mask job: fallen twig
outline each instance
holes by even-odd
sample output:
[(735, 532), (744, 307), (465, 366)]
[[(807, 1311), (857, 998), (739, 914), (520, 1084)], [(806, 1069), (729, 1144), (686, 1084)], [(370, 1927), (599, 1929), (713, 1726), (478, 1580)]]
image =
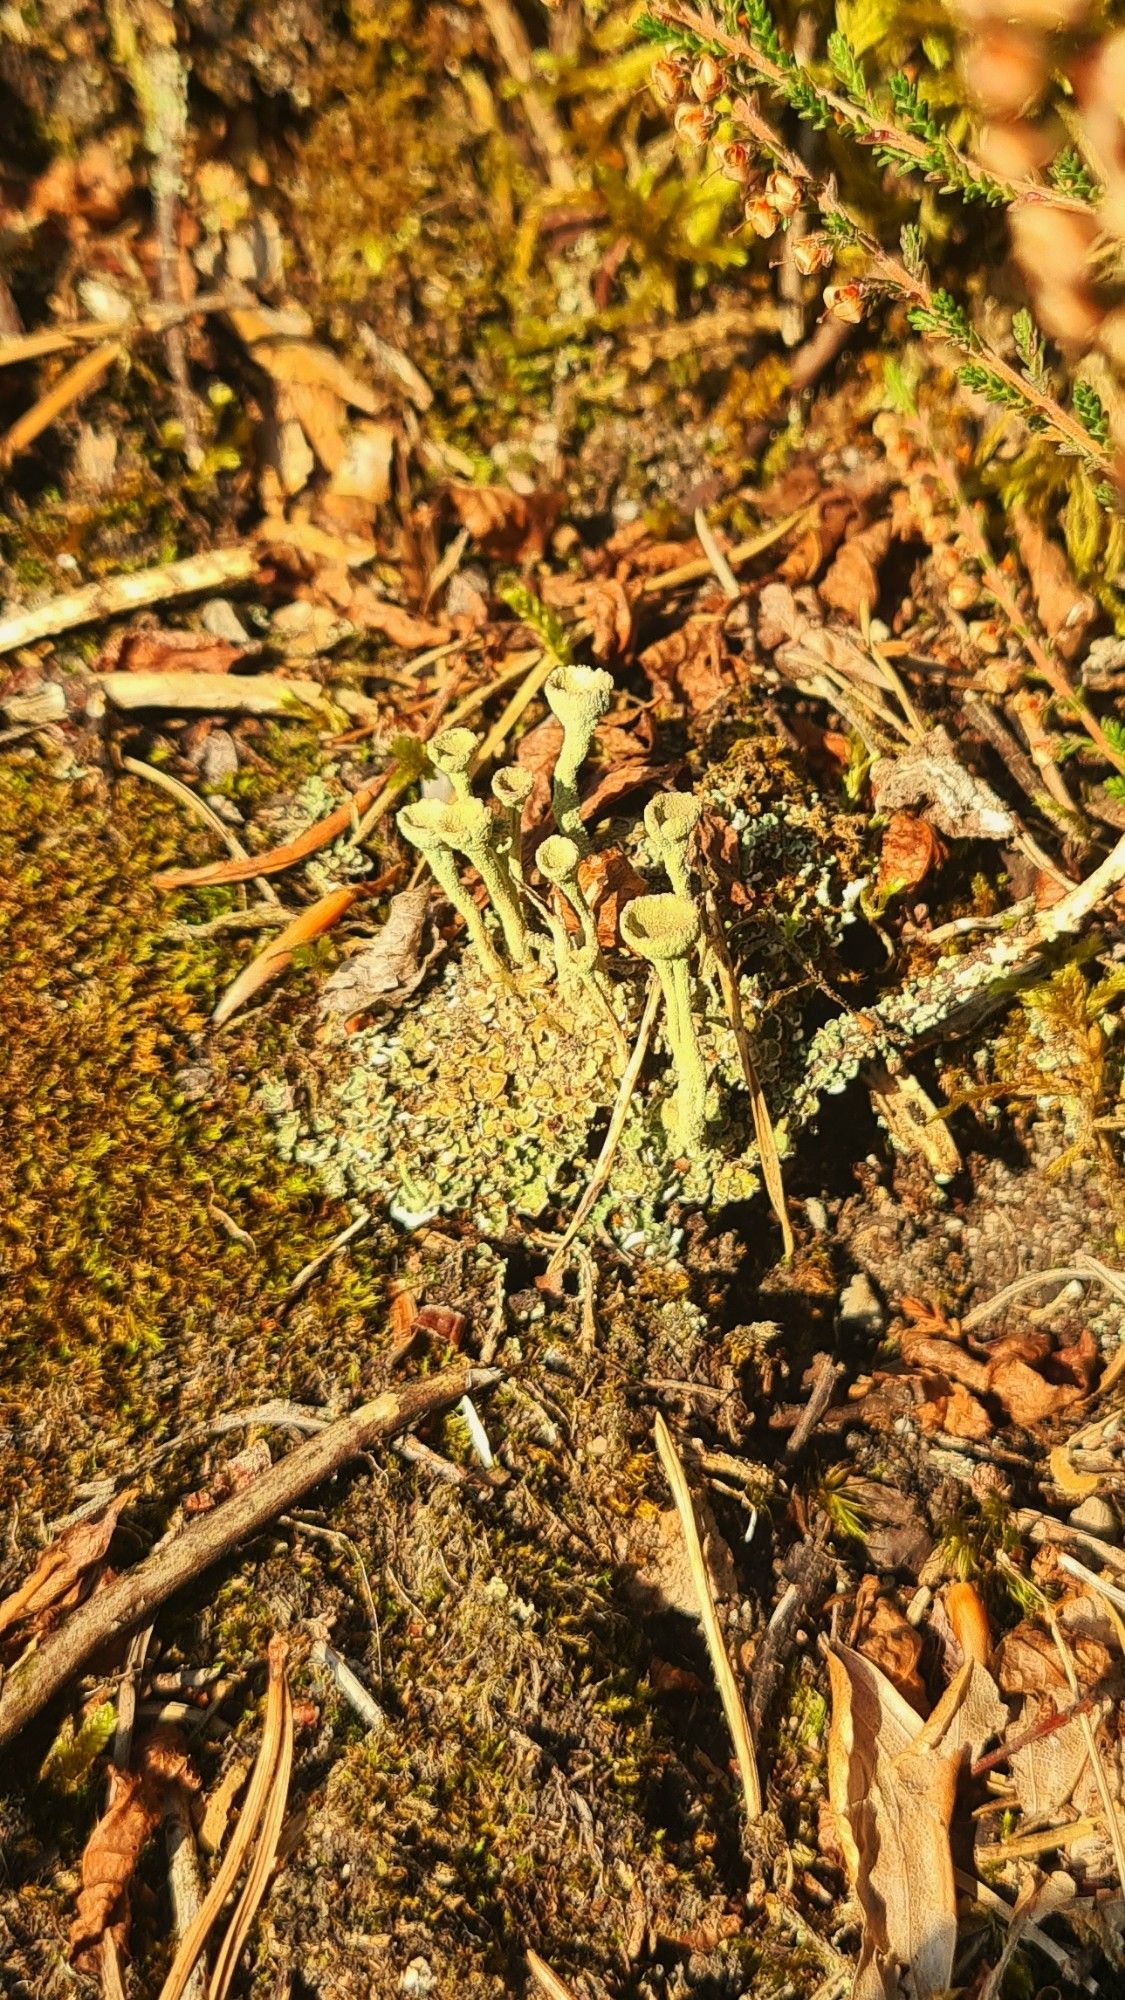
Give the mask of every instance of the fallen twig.
[[(168, 1857), (169, 1895), (176, 1938), (181, 1942), (196, 1920), (203, 1903), (203, 1886), (191, 1817), (182, 1787), (177, 1784), (171, 1788), (165, 1810), (165, 1834)], [(203, 1969), (197, 1965), (188, 1978), (183, 1990), (184, 2000), (206, 2000), (206, 1983)]]
[(7, 467), (18, 454), (29, 447), (35, 439), (75, 402), (99, 382), (123, 351), (118, 341), (107, 341), (76, 362), (25, 412), (13, 424), (0, 442), (0, 466)]
[(174, 670), (147, 672), (112, 672), (101, 677), (97, 684), (116, 708), (128, 711), (153, 708), (182, 712), (223, 713), (276, 716), (324, 709), (327, 699), (324, 689), (315, 681), (272, 674), (246, 675)]
[(752, 1823), (762, 1816), (763, 1802), (748, 1716), (731, 1665), (715, 1604), (687, 1478), (673, 1440), (662, 1415), (657, 1413), (654, 1429), (657, 1450), (670, 1487), (680, 1521), (707, 1646), (734, 1747), (742, 1785), (744, 1803), (748, 1822)]
[(0, 1692), (0, 1745), (10, 1741), (78, 1672), (102, 1645), (145, 1620), (177, 1591), (374, 1443), (392, 1438), (429, 1415), (500, 1381), (502, 1369), (462, 1366), (382, 1394), (310, 1438), (241, 1491), (187, 1524), (180, 1532), (83, 1604), (42, 1646), (13, 1669)]
[(0, 655), (36, 641), (156, 603), (249, 580), (258, 570), (258, 552), (252, 544), (243, 543), (92, 584), (0, 619)]
[(276, 1788), (274, 1781), (287, 1738), (291, 1757), (292, 1721), (286, 1670), (288, 1645), (279, 1634), (270, 1643), (268, 1654), (269, 1675), (265, 1721), (259, 1753), (238, 1822), (205, 1900), (186, 1931), (159, 1996), (159, 2000), (180, 2000), (215, 1922), (238, 1877), (266, 1809)]

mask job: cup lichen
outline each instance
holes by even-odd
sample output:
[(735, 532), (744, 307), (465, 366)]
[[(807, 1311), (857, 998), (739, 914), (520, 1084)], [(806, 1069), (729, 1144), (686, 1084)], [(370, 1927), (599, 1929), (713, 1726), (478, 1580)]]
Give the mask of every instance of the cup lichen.
[(608, 711), (615, 687), (611, 676), (604, 670), (581, 665), (573, 665), (554, 668), (545, 684), (544, 692), (550, 708), (563, 727), (563, 740), (552, 777), (553, 810), (558, 832), (574, 840), (583, 854), (588, 844), (579, 809), (578, 773), (588, 753), (597, 723)]
[(470, 940), (491, 977), (504, 978), (504, 969), (490, 937), (481, 912), (460, 879), (452, 846), (446, 828), (447, 807), (443, 801), (426, 798), (400, 809), (396, 817), (400, 833), (423, 857), (442, 892), (464, 922)]
[(687, 855), (701, 812), (700, 801), (691, 793), (675, 792), (656, 795), (645, 808), (644, 824), (649, 846), (654, 858), (667, 874), (674, 895), (690, 900), (691, 893)]
[(707, 1077), (691, 1007), (690, 958), (701, 937), (701, 918), (691, 901), (673, 893), (636, 898), (627, 905), (621, 917), (621, 934), (628, 947), (654, 967), (661, 983), (665, 1004), (668, 1040), (677, 1077), (676, 1091), (671, 1104), (671, 1130), (675, 1141), (687, 1155), (701, 1151), (705, 1129)]
[(517, 893), (524, 888), (522, 861), (522, 816), (524, 807), (534, 786), (534, 777), (532, 771), (518, 765), (500, 767), (494, 774), (491, 783), (492, 794), (506, 814), (507, 832), (506, 863)]
[(486, 806), (470, 794), (464, 797), (456, 797), (444, 807), (444, 829), (447, 843), (465, 855), (480, 876), (500, 922), (510, 960), (514, 966), (521, 967), (528, 962), (528, 945), (523, 917), (506, 868), (494, 846), (493, 819)]
[(431, 760), (436, 770), (448, 779), (455, 799), (462, 802), (471, 799), (471, 768), (481, 740), (474, 731), (459, 727), (451, 727), (436, 734), (429, 746)]

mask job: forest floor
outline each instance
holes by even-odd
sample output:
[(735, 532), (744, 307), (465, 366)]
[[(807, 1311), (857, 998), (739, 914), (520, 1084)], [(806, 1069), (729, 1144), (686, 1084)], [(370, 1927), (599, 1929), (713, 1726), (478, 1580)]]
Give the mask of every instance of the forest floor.
[[(185, 1920), (168, 1853), (183, 1838), (212, 1878), (261, 1744), (269, 1644), (284, 1635), (293, 1743), (252, 1929), (232, 1947), (233, 1992), (250, 1996), (829, 1996), (894, 1994), (904, 1958), (920, 1992), (1077, 1995), (1121, 1976), (1125, 1810), (1119, 1350), (1125, 1327), (1121, 1056), (1120, 786), (1054, 753), (1020, 635), (1043, 628), (1109, 718), (1125, 685), (1125, 647), (1040, 520), (1023, 512), (997, 555), (1019, 633), (955, 550), (968, 448), (938, 394), (919, 413), (890, 407), (879, 345), (830, 321), (737, 247), (718, 186), (686, 169), (643, 92), (650, 57), (611, 8), (595, 32), (564, 5), (539, 95), (524, 90), (511, 9), (373, 5), (334, 28), (311, 0), (213, 31), (187, 6), (183, 186), (153, 208), (132, 63), (105, 48), (99, 9), (38, 30), (9, 66), (11, 313), (4, 336), (0, 766), (2, 1402), (0, 1703), (81, 1602), (263, 1478), (317, 1424), (444, 1367), (478, 1363), (499, 1379), (316, 1485), (152, 1612), (146, 1647), (113, 1633), (8, 1750), (0, 1819), (0, 1982), (20, 2000), (80, 1991), (158, 1995)], [(478, 997), (448, 905), (420, 905), (393, 813), (428, 775), (425, 743), (461, 716), (531, 777), (524, 854), (548, 827), (559, 732), (542, 697), (547, 671), (573, 656), (613, 675), (583, 789), (599, 931), (634, 1036), (642, 997), (618, 921), (647, 864), (641, 815), (654, 793), (691, 786), (706, 803), (699, 868), (736, 966), (770, 1139), (717, 1056), (707, 1185), (637, 1123), (586, 1230), (561, 1246), (604, 1139), (614, 1098), (584, 1043), (564, 1040), (556, 1125), (528, 1170), (519, 1029), (461, 1030)], [(737, 1760), (715, 1662), (725, 1658), (752, 1752)], [(668, 1062), (658, 1033), (639, 1087), (659, 1097)], [(160, 318), (171, 269), (196, 314)], [(1093, 908), (1051, 925), (1100, 867)]]

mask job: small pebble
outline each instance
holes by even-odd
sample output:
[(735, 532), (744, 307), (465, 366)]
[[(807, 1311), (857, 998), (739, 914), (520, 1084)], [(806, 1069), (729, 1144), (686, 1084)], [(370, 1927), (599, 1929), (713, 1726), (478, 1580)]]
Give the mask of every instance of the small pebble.
[(884, 1309), (871, 1281), (864, 1272), (856, 1272), (848, 1281), (839, 1295), (836, 1317), (838, 1328), (855, 1330), (871, 1337), (878, 1337), (883, 1332), (886, 1322)]
[(1116, 1510), (1110, 1502), (1097, 1494), (1093, 1494), (1078, 1504), (1069, 1514), (1069, 1521), (1071, 1525), (1105, 1540), (1117, 1540), (1119, 1524)]

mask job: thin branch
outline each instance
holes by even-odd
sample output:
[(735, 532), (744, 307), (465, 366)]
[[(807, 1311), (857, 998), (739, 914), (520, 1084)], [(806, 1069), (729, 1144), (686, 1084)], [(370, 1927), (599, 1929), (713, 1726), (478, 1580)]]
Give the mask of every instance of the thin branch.
[(730, 1661), (718, 1616), (691, 1495), (683, 1465), (662, 1414), (656, 1414), (654, 1434), (659, 1457), (671, 1490), (682, 1530), (705, 1638), (731, 1736), (742, 1785), (744, 1804), (748, 1822), (752, 1824), (762, 1815), (763, 1803), (755, 1751), (746, 1710)]
[(170, 1540), (85, 1602), (45, 1643), (10, 1672), (0, 1693), (0, 1745), (12, 1740), (105, 1643), (148, 1619), (167, 1599), (375, 1443), (391, 1439), (427, 1416), (500, 1381), (503, 1370), (463, 1365), (381, 1395), (311, 1437), (246, 1488), (190, 1522)]
[[(708, 46), (742, 62), (788, 102), (791, 82), (797, 79), (836, 115), (831, 123), (853, 125), (861, 142), (876, 148), (892, 147), (907, 158), (903, 164), (914, 167), (932, 181), (938, 178), (932, 143), (905, 129), (874, 104), (862, 104), (820, 84), (803, 63), (779, 64), (745, 37), (724, 31), (716, 21), (660, 4), (653, 8), (654, 18), (682, 28)], [(987, 183), (1010, 205), (1050, 206), (1070, 213), (1091, 214), (1091, 204), (1081, 197), (1027, 178), (1010, 179), (988, 172)], [(982, 184), (983, 170), (942, 134), (940, 143), (944, 159), (967, 183)]]

